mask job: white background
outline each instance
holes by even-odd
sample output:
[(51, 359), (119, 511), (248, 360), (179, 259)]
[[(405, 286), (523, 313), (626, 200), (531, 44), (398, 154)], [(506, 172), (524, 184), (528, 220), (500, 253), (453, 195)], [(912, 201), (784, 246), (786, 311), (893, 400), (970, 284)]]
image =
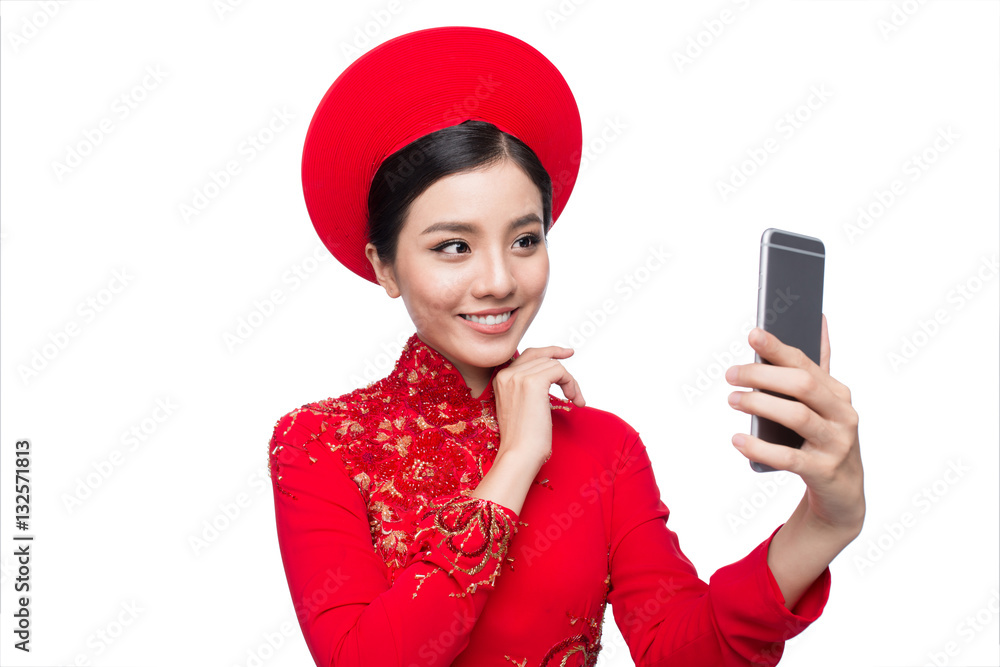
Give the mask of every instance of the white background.
[[(503, 2), (279, 2), (275, 0), (153, 2), (0, 2), (2, 105), (2, 352), (0, 662), (6, 665), (251, 665), (256, 654), (267, 667), (310, 664), (282, 572), (266, 468), (267, 444), (277, 418), (304, 403), (342, 394), (387, 374), (412, 326), (403, 305), (332, 260), (309, 223), (298, 179), (303, 138), (312, 112), (366, 30), (372, 35), (355, 55), (402, 33), (437, 25), (477, 25), (509, 32), (537, 47), (561, 69), (577, 97), (589, 154), (567, 208), (550, 235), (551, 277), (545, 304), (520, 346), (572, 345), (577, 353), (565, 362), (592, 405), (619, 414), (641, 433), (682, 547), (704, 577), (746, 554), (792, 513), (804, 487), (798, 477), (754, 474), (729, 439), (749, 430), (750, 417), (728, 407), (724, 367), (754, 360), (745, 335), (755, 316), (759, 238), (774, 226), (820, 237), (827, 249), (825, 307), (832, 343), (832, 375), (850, 386), (860, 420), (868, 509), (864, 532), (832, 563), (832, 593), (821, 619), (786, 645), (784, 665), (997, 665), (998, 650), (998, 116), (1000, 6), (994, 1)], [(32, 653), (13, 650), (13, 443), (31, 439)], [(633, 664), (607, 609), (600, 665)], [(206, 187), (230, 159), (241, 168), (223, 188)], [(759, 168), (746, 160), (771, 137), (779, 146)], [(189, 220), (180, 211), (207, 191), (213, 195)], [(292, 118), (279, 132), (266, 135), (276, 109)], [(264, 318), (253, 315), (276, 289), (282, 298)], [(742, 170), (749, 175), (725, 198), (718, 189)], [(233, 347), (225, 339), (251, 319), (250, 335)], [(885, 209), (879, 203), (896, 178), (904, 188)], [(860, 207), (879, 213), (852, 236)], [(245, 142), (258, 134), (269, 141), (251, 155)], [(658, 248), (671, 258), (646, 270)], [(685, 394), (702, 375), (702, 395)], [(608, 299), (616, 312), (596, 315)]]

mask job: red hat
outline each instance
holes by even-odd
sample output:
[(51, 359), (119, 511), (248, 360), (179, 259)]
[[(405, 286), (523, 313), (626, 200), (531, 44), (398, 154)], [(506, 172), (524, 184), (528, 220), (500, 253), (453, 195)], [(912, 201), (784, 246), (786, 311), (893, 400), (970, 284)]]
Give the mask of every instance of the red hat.
[(371, 183), (382, 162), (397, 150), (428, 133), (472, 119), (486, 121), (521, 140), (535, 152), (553, 182), (552, 225), (563, 210), (577, 178), (582, 146), (582, 126), (576, 102), (565, 79), (549, 60), (529, 44), (503, 32), (478, 27), (448, 26), (409, 32), (376, 46), (347, 67), (329, 88), (315, 112), (306, 135), (302, 163), (303, 188), (308, 212), (323, 243), (340, 262), (359, 276), (377, 284), (376, 276), (364, 252), (367, 237), (367, 200)]

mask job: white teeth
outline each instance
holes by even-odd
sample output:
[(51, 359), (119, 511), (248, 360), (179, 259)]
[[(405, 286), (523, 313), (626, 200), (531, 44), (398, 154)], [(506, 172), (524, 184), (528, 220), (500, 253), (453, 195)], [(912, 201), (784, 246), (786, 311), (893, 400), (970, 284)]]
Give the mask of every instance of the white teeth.
[(483, 317), (472, 315), (462, 315), (463, 318), (478, 323), (489, 325), (493, 325), (505, 322), (509, 319), (512, 311), (508, 311), (508, 312), (498, 316), (490, 315)]

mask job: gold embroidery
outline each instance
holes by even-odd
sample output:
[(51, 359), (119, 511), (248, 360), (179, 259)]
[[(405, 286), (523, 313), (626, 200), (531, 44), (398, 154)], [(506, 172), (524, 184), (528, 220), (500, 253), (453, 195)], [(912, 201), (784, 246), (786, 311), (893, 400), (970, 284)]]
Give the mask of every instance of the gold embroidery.
[[(448, 558), (451, 574), (458, 570), (476, 578), (461, 595), (475, 590), (476, 586), (491, 586), (505, 561), (512, 570), (514, 561), (505, 555), (516, 529), (515, 515), (496, 503), (462, 496), (478, 485), (499, 449), (500, 435), (491, 382), (480, 397), (473, 398), (459, 371), (440, 354), (412, 334), (389, 376), (339, 397), (304, 405), (288, 414), (288, 428), (272, 435), (268, 465), (277, 490), (294, 498), (281, 484), (281, 448), (292, 446), (307, 453), (314, 464), (317, 460), (307, 449), (315, 442), (338, 454), (349, 477), (354, 481), (367, 507), (372, 544), (392, 580), (418, 548), (413, 546), (418, 537), (425, 544), (443, 545), (456, 556), (480, 558), (473, 567), (461, 568), (458, 560)], [(572, 402), (549, 395), (551, 408), (571, 410)], [(309, 437), (296, 439), (287, 435), (295, 425)], [(513, 358), (496, 368), (494, 373), (511, 364)]]
[[(604, 581), (604, 596), (597, 617), (577, 617), (567, 611), (570, 626), (582, 621), (586, 622), (587, 628), (579, 633), (566, 638), (556, 643), (544, 656), (538, 667), (546, 667), (557, 664), (561, 667), (565, 667), (570, 656), (581, 653), (583, 658), (585, 667), (592, 667), (596, 665), (599, 653), (602, 647), (601, 642), (604, 616), (611, 580), (609, 571)], [(553, 662), (558, 658), (559, 662)]]
[[(420, 516), (423, 525), (417, 532), (411, 547), (411, 553), (418, 553), (429, 545), (446, 548), (458, 555), (458, 559), (446, 558), (451, 566), (449, 576), (458, 570), (471, 576), (484, 572), (486, 576), (470, 583), (462, 593), (451, 593), (451, 597), (461, 597), (474, 592), (478, 586), (494, 586), (510, 542), (517, 531), (516, 523), (506, 509), (494, 502), (476, 497), (470, 497), (463, 500), (451, 501), (441, 506), (427, 511)], [(480, 558), (468, 568), (460, 567), (459, 558)], [(425, 579), (421, 579), (414, 593), (414, 598)], [(487, 570), (490, 561), (494, 561), (492, 569)], [(432, 575), (442, 570), (435, 570)], [(471, 539), (472, 545), (467, 547)]]

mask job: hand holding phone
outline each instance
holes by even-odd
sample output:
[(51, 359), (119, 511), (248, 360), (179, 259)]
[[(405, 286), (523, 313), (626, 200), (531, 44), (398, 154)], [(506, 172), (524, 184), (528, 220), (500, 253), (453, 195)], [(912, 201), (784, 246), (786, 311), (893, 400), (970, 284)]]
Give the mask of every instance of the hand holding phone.
[[(769, 227), (762, 235), (760, 253), (760, 275), (756, 326), (773, 334), (783, 343), (800, 349), (816, 364), (820, 364), (820, 354), (822, 319), (822, 300), (825, 264), (825, 246), (820, 239)], [(752, 415), (751, 434), (768, 442), (798, 448), (802, 445), (804, 438), (793, 430), (769, 419)], [(751, 468), (758, 472), (775, 471), (773, 467), (751, 460)], [(791, 400), (798, 400), (793, 397), (767, 390), (753, 389)], [(755, 363), (770, 363), (755, 353)]]

